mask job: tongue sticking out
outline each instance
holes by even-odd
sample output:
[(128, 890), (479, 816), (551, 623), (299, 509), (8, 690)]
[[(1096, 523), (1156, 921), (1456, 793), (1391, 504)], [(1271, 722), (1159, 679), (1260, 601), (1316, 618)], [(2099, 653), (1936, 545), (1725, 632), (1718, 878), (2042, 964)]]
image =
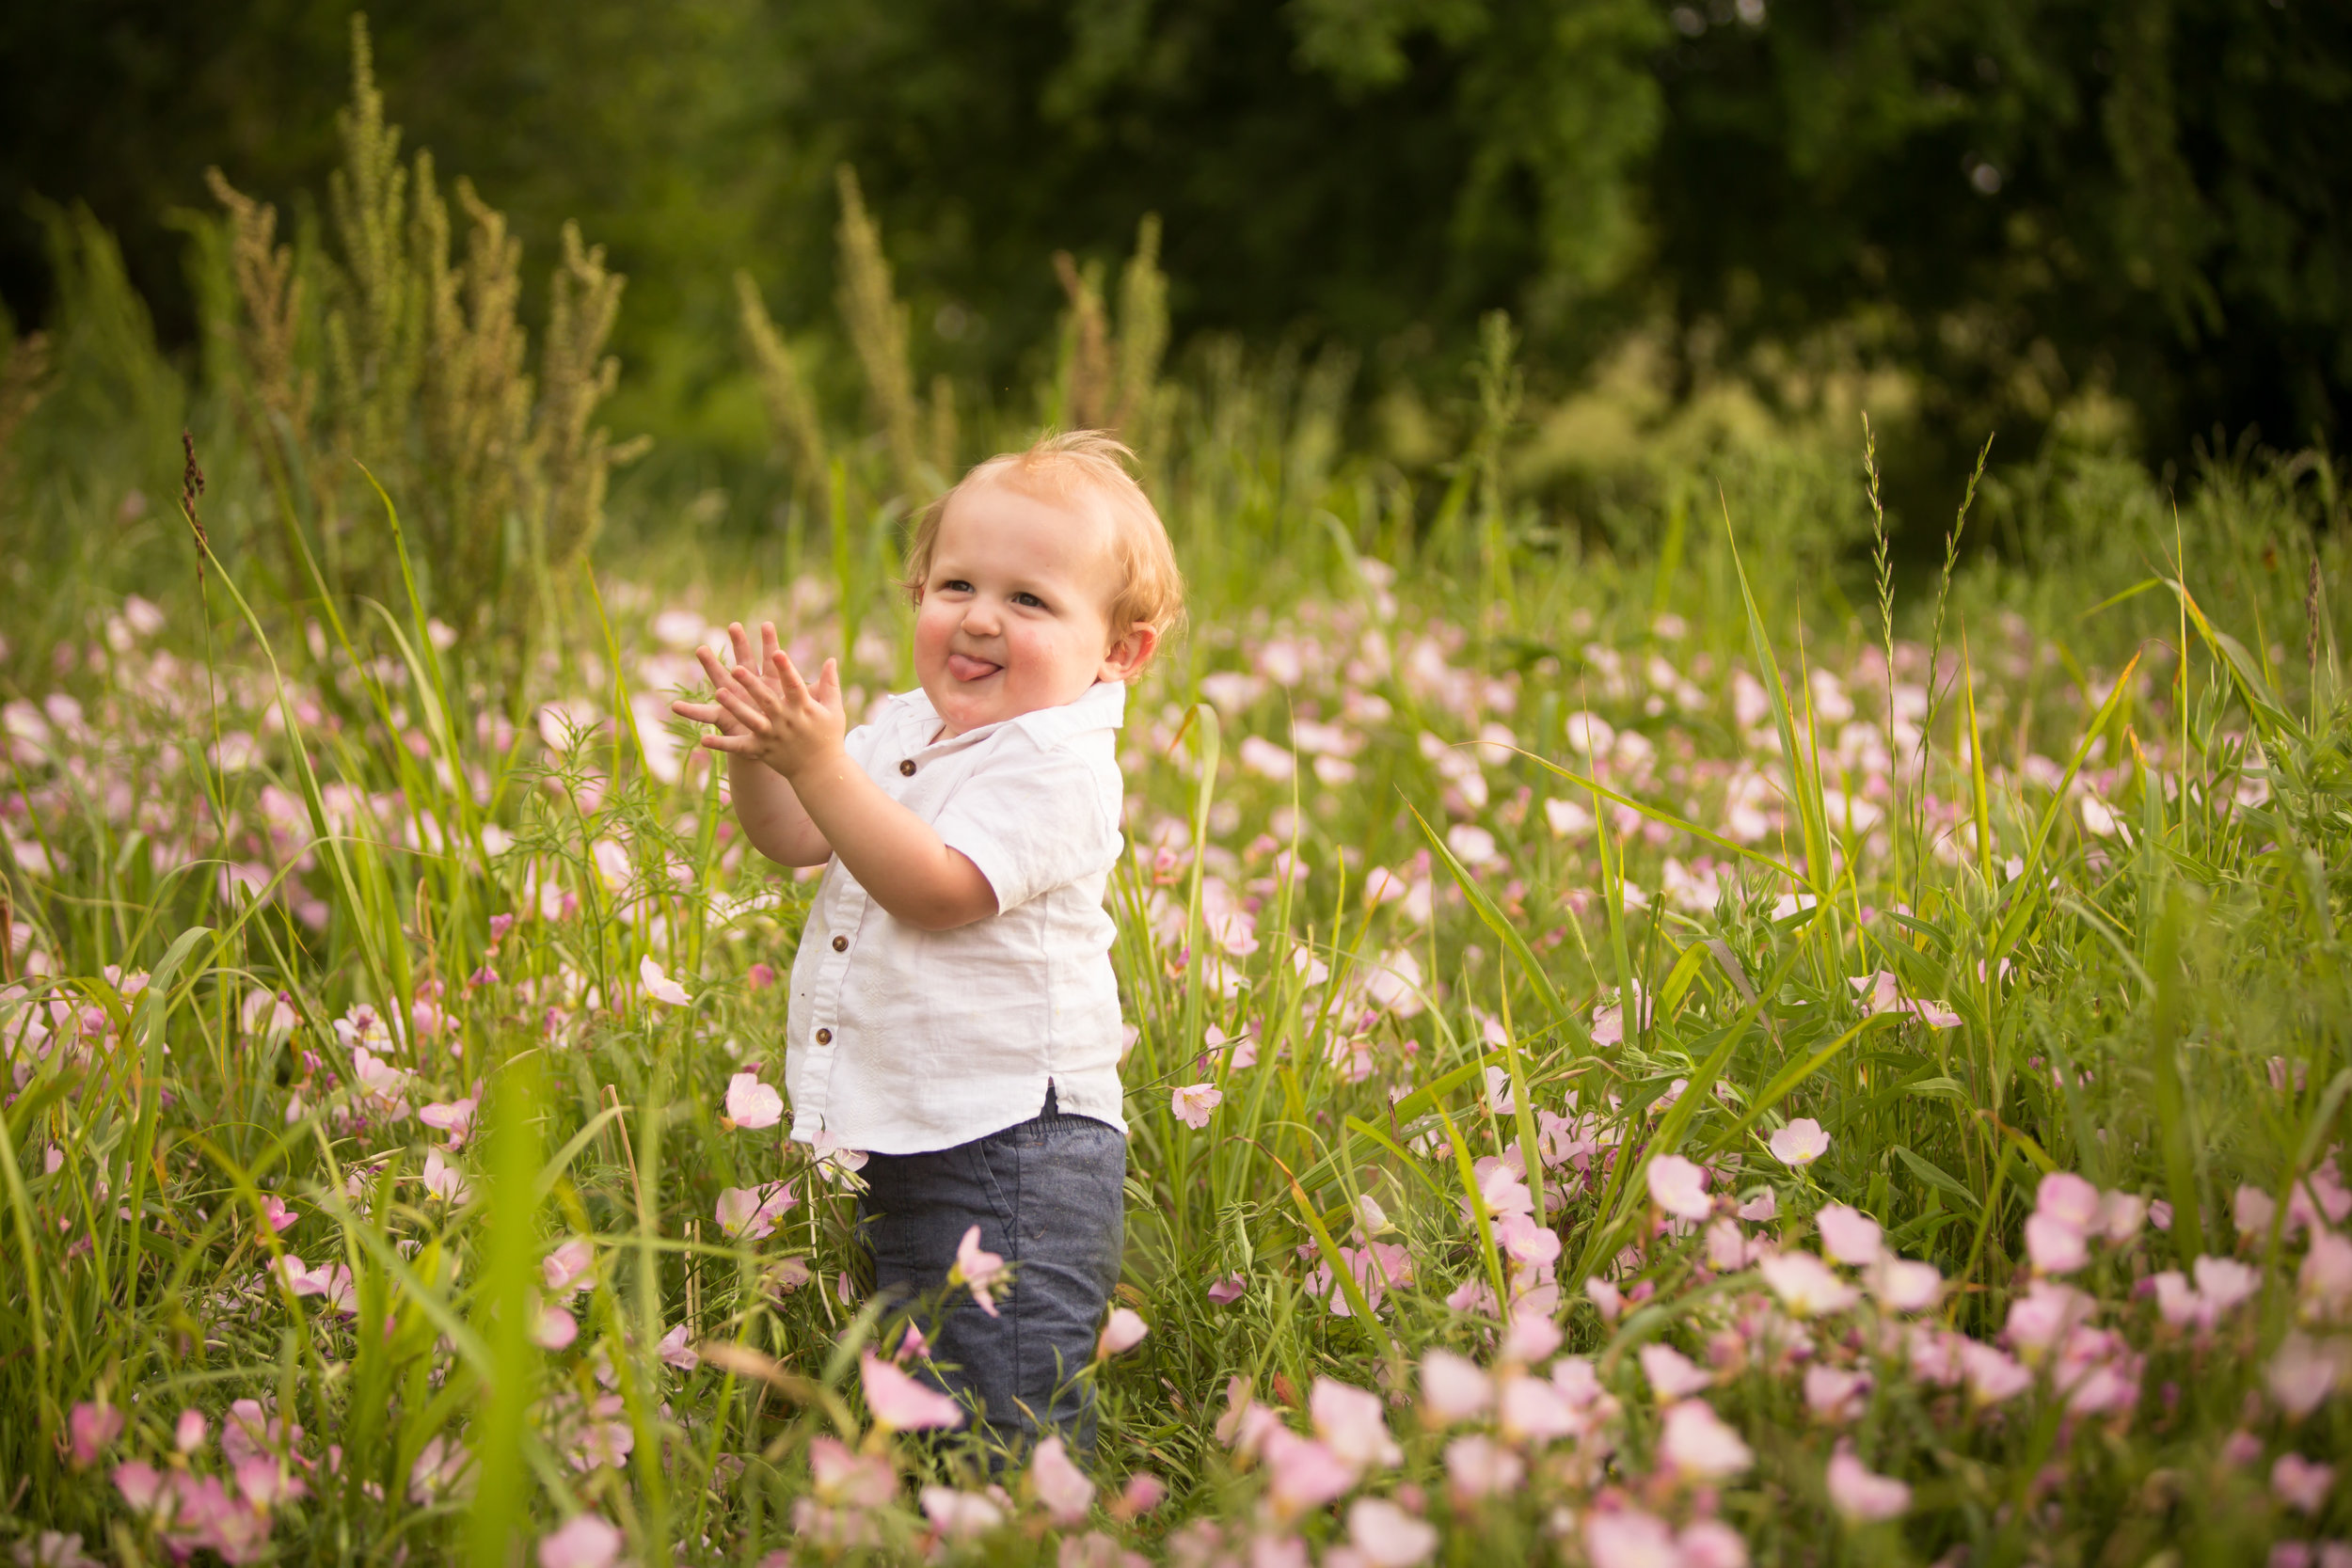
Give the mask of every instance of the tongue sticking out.
[(947, 671), (956, 680), (968, 682), (982, 679), (998, 672), (999, 665), (958, 653), (950, 653), (947, 661)]

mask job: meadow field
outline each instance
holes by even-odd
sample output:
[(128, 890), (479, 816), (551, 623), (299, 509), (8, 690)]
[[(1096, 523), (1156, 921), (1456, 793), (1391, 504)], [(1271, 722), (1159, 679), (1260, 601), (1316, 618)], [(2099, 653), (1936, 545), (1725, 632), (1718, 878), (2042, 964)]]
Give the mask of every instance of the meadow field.
[[(410, 282), (347, 290), (342, 339), (249, 202), (196, 227), (218, 316), (199, 369), (157, 356), (100, 232), (58, 219), (74, 314), (0, 374), (6, 779), (0, 781), (0, 1530), (20, 1563), (267, 1562), (1316, 1564), (2352, 1563), (2352, 1194), (2343, 1153), (2352, 1080), (2352, 721), (2340, 672), (2346, 503), (2325, 455), (2224, 450), (2169, 488), (2087, 436), (1982, 477), (1954, 472), (1940, 559), (1897, 558), (1861, 418), (1683, 451), (1573, 518), (1513, 466), (1523, 406), (1507, 322), (1465, 375), (1460, 450), (1422, 483), (1348, 443), (1341, 369), (1216, 355), (1170, 372), (1151, 235), (1118, 280), (1077, 275), (1052, 374), (1017, 401), (912, 385), (881, 244), (845, 184), (843, 294), (871, 416), (819, 415), (749, 286), (744, 319), (782, 453), (770, 527), (723, 537), (683, 499), (606, 489), (601, 340), (619, 290), (583, 245), (561, 260), (535, 382), (521, 374), (498, 215), (460, 190), (463, 262), (431, 275), (430, 166), (411, 183), (418, 316), (369, 317)], [(983, 1456), (903, 1370), (964, 1291), (887, 1311), (868, 1297), (849, 1227), (861, 1154), (785, 1140), (782, 986), (813, 883), (746, 852), (715, 771), (667, 706), (730, 621), (773, 620), (797, 659), (840, 657), (853, 715), (913, 681), (896, 563), (909, 510), (964, 463), (1049, 424), (1117, 423), (1136, 440), (1190, 579), (1190, 627), (1133, 696), (1122, 741), (1129, 854), (1115, 880), (1130, 1142), (1127, 1267), (1097, 1360), (1099, 1453)], [(346, 206), (383, 201), (404, 162), (359, 135)], [(336, 369), (350, 341), (409, 378)]]

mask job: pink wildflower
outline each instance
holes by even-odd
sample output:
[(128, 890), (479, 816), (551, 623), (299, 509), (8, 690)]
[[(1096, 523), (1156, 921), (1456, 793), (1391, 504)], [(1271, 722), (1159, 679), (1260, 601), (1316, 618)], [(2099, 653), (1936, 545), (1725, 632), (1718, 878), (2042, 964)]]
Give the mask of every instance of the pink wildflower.
[(2291, 1189), (2287, 1199), (2289, 1231), (2342, 1223), (2352, 1211), (2352, 1188), (2347, 1188), (2339, 1173), (2333, 1153), (2301, 1177)]
[(2058, 1343), (2073, 1328), (2090, 1316), (2093, 1304), (2086, 1294), (2070, 1287), (2046, 1280), (2036, 1280), (2011, 1304), (2004, 1332), (2010, 1344), (2030, 1361)]
[(692, 999), (680, 984), (670, 976), (650, 954), (641, 959), (640, 979), (649, 999), (674, 1006), (688, 1006)]
[(890, 1430), (906, 1431), (960, 1427), (963, 1420), (963, 1412), (954, 1400), (921, 1384), (868, 1351), (861, 1354), (861, 1379), (866, 1403), (878, 1425)]
[(1831, 1139), (1815, 1118), (1802, 1117), (1791, 1121), (1772, 1134), (1769, 1141), (1771, 1152), (1780, 1162), (1793, 1168), (1800, 1168), (1816, 1161), (1828, 1150)]
[(68, 1417), (72, 1461), (75, 1468), (85, 1468), (96, 1463), (100, 1455), (119, 1438), (124, 1429), (125, 1419), (121, 1411), (111, 1406), (83, 1402), (73, 1406)]
[(998, 1528), (1007, 1517), (1004, 1509), (987, 1493), (965, 1492), (941, 1486), (923, 1487), (919, 1499), (927, 1519), (942, 1537), (950, 1541), (968, 1541)]
[(1759, 1275), (1791, 1314), (1802, 1319), (1844, 1310), (1858, 1301), (1858, 1294), (1813, 1254), (1799, 1252), (1784, 1252), (1765, 1257), (1757, 1265)]
[(1140, 1343), (1150, 1331), (1148, 1323), (1129, 1307), (1119, 1307), (1112, 1309), (1099, 1337), (1096, 1356), (1097, 1360), (1105, 1360), (1120, 1354)]
[[(1533, 1211), (1533, 1196), (1518, 1164), (1488, 1156), (1477, 1162), (1473, 1168), (1478, 1187), (1478, 1198), (1490, 1219), (1501, 1220), (1514, 1215), (1530, 1216)], [(1466, 1221), (1474, 1218), (1468, 1198), (1460, 1204)]]
[(548, 1294), (568, 1298), (593, 1282), (594, 1250), (590, 1241), (575, 1237), (559, 1243), (542, 1261), (542, 1282)]
[(2100, 1224), (2102, 1201), (2099, 1190), (2084, 1178), (2070, 1172), (2052, 1172), (2042, 1178), (2037, 1188), (2035, 1212), (2049, 1215), (2067, 1227), (2079, 1233), (2089, 1233)]
[(117, 1465), (111, 1473), (111, 1478), (129, 1508), (142, 1513), (151, 1511), (166, 1494), (165, 1477), (144, 1461), (129, 1461)]
[(1505, 1330), (1497, 1359), (1505, 1364), (1527, 1365), (1543, 1359), (1557, 1351), (1564, 1338), (1563, 1330), (1547, 1316), (1539, 1315), (1530, 1298), (1521, 1294), (1514, 1300), (1515, 1311)]
[(538, 1317), (532, 1328), (532, 1338), (542, 1349), (551, 1352), (561, 1352), (574, 1342), (578, 1335), (578, 1323), (568, 1311), (552, 1304), (545, 1304), (539, 1308)]
[(2237, 1259), (2206, 1256), (2196, 1259), (2193, 1269), (2199, 1294), (2210, 1307), (2214, 1320), (2217, 1319), (2254, 1295), (2261, 1287), (2261, 1275), (2257, 1271)]
[(540, 1540), (535, 1556), (541, 1568), (609, 1568), (617, 1560), (623, 1542), (621, 1531), (597, 1514), (583, 1511)]
[(1694, 1221), (1705, 1220), (1712, 1212), (1712, 1204), (1706, 1192), (1707, 1174), (1700, 1166), (1678, 1155), (1662, 1155), (1650, 1162), (1645, 1174), (1650, 1196), (1661, 1210), (1679, 1218)]
[(1310, 1395), (1309, 1411), (1317, 1436), (1343, 1462), (1359, 1470), (1368, 1466), (1391, 1466), (1401, 1463), (1403, 1456), (1385, 1425), (1379, 1395), (1327, 1377), (1317, 1377)]
[(2233, 1199), (2233, 1217), (2241, 1243), (2252, 1241), (2266, 1241), (2276, 1215), (2276, 1204), (2267, 1193), (2249, 1185), (2239, 1185)]
[(1591, 1423), (1588, 1416), (1572, 1404), (1553, 1383), (1519, 1373), (1502, 1378), (1498, 1394), (1498, 1428), (1507, 1440), (1519, 1443), (1541, 1443), (1581, 1434)]
[(1445, 1349), (1432, 1349), (1423, 1355), (1420, 1367), (1421, 1408), (1424, 1421), (1439, 1427), (1472, 1418), (1492, 1406), (1495, 1397), (1492, 1383), (1486, 1373), (1469, 1359)]
[(1351, 1505), (1348, 1514), (1349, 1537), (1366, 1562), (1376, 1568), (1415, 1568), (1435, 1551), (1438, 1537), (1435, 1528), (1386, 1499), (1364, 1497)]
[(975, 1302), (990, 1317), (999, 1316), (992, 1292), (1003, 1282), (1007, 1271), (1003, 1256), (979, 1248), (980, 1227), (976, 1224), (968, 1227), (960, 1241), (955, 1263), (948, 1276), (950, 1286), (960, 1285), (969, 1290)]
[(1206, 1082), (1176, 1087), (1171, 1093), (1171, 1112), (1178, 1120), (1196, 1130), (1205, 1129), (1214, 1111), (1222, 1101), (1222, 1090), (1213, 1084)]
[(1452, 1494), (1458, 1506), (1467, 1506), (1488, 1497), (1516, 1491), (1525, 1478), (1525, 1465), (1516, 1452), (1485, 1436), (1473, 1434), (1456, 1438), (1447, 1446), (1444, 1456)]
[(1679, 1553), (1680, 1568), (1747, 1568), (1749, 1560), (1744, 1541), (1734, 1528), (1718, 1519), (1701, 1518), (1686, 1526), (1676, 1538), (1676, 1547)]
[(688, 1323), (681, 1323), (673, 1326), (657, 1344), (656, 1351), (660, 1359), (674, 1369), (688, 1371), (694, 1370), (701, 1364), (701, 1356), (691, 1341)]
[(784, 1106), (781, 1095), (774, 1087), (762, 1082), (754, 1071), (735, 1073), (730, 1080), (725, 1097), (726, 1110), (723, 1124), (733, 1129), (760, 1130), (775, 1126), (782, 1118)]
[(1278, 1519), (1290, 1520), (1325, 1505), (1342, 1496), (1355, 1484), (1358, 1472), (1320, 1441), (1302, 1437), (1277, 1422), (1263, 1432), (1263, 1451), (1269, 1473), (1268, 1499)]
[[(452, 1492), (464, 1478), (472, 1459), (469, 1450), (462, 1442), (438, 1433), (425, 1442), (410, 1470), (409, 1492), (410, 1499), (422, 1507)], [(227, 1449), (229, 1432), (233, 1426), (224, 1429), (223, 1447)]]
[(1878, 1224), (1869, 1217), (1844, 1204), (1833, 1204), (1824, 1208), (1817, 1217), (1824, 1250), (1836, 1261), (1855, 1266), (1867, 1266), (1879, 1257), (1883, 1233)]
[(1555, 1262), (1562, 1251), (1562, 1243), (1556, 1232), (1523, 1212), (1504, 1215), (1495, 1227), (1495, 1238), (1499, 1245), (1518, 1263), (1544, 1267)]
[(2167, 1270), (2153, 1275), (2147, 1281), (2155, 1295), (2160, 1315), (2167, 1323), (2179, 1328), (2210, 1327), (2204, 1320), (2203, 1303), (2185, 1276), (2179, 1270)]
[(470, 1184), (465, 1178), (462, 1168), (445, 1161), (438, 1148), (428, 1150), (421, 1180), (428, 1194), (445, 1203), (461, 1207), (470, 1197)]
[(1959, 1358), (1974, 1402), (1982, 1407), (2003, 1402), (2033, 1386), (2034, 1373), (1998, 1348), (1972, 1339), (1959, 1339)]
[(1638, 1358), (1645, 1377), (1661, 1402), (1680, 1400), (1696, 1393), (1714, 1383), (1714, 1375), (1699, 1368), (1679, 1352), (1664, 1344), (1653, 1343), (1643, 1346), (1638, 1353)]
[(1833, 1505), (1851, 1523), (1876, 1522), (1899, 1517), (1909, 1509), (1912, 1489), (1903, 1481), (1873, 1473), (1855, 1457), (1849, 1444), (1841, 1442), (1827, 1467), (1827, 1486)]
[(1686, 1400), (1666, 1408), (1659, 1446), (1660, 1457), (1670, 1469), (1686, 1478), (1702, 1481), (1724, 1479), (1745, 1472), (1754, 1463), (1754, 1452), (1703, 1401)]
[(2331, 1231), (2314, 1231), (2309, 1251), (2298, 1271), (2297, 1285), (2302, 1313), (2308, 1318), (2323, 1321), (2341, 1320), (2352, 1307), (2352, 1242)]
[(1597, 1510), (1586, 1516), (1583, 1532), (1586, 1556), (1594, 1568), (1681, 1568), (1682, 1553), (1668, 1524), (1640, 1509), (1627, 1508), (1607, 1512)]
[(1251, 1398), (1251, 1378), (1238, 1375), (1230, 1378), (1227, 1392), (1228, 1407), (1214, 1428), (1216, 1438), (1243, 1455), (1255, 1454), (1270, 1433), (1280, 1427), (1280, 1417)]
[(2270, 1481), (2273, 1492), (2286, 1506), (2308, 1515), (2316, 1516), (2324, 1510), (2333, 1481), (2333, 1466), (2306, 1460), (2294, 1452), (2280, 1455), (2271, 1470)]
[(2120, 1192), (2106, 1192), (2102, 1197), (2097, 1229), (2108, 1240), (2118, 1243), (2127, 1243), (2136, 1236), (2149, 1216), (2150, 1207), (2148, 1200), (2136, 1195)]
[(1940, 1297), (1943, 1282), (1940, 1273), (1930, 1263), (1900, 1259), (1891, 1254), (1883, 1254), (1868, 1275), (1868, 1289), (1885, 1307), (1899, 1312), (1918, 1312), (1932, 1309)]
[(449, 1102), (430, 1102), (417, 1109), (417, 1118), (426, 1126), (445, 1132), (452, 1150), (462, 1148), (470, 1135), (477, 1108), (475, 1100), (467, 1098)]
[(824, 1500), (862, 1511), (886, 1506), (898, 1491), (898, 1478), (889, 1459), (884, 1454), (856, 1452), (834, 1437), (820, 1435), (812, 1440), (809, 1454), (813, 1490)]
[(1704, 1235), (1704, 1245), (1708, 1265), (1719, 1273), (1735, 1273), (1745, 1267), (1749, 1259), (1749, 1246), (1745, 1236), (1736, 1222), (1728, 1216), (1715, 1218), (1708, 1227)]
[(2079, 1271), (2088, 1261), (2085, 1233), (2049, 1212), (2037, 1212), (2028, 1217), (2024, 1229), (2028, 1258), (2037, 1274), (2062, 1275)]
[(2283, 1339), (2265, 1370), (2266, 1382), (2274, 1401), (2293, 1418), (2299, 1419), (2311, 1414), (2331, 1393), (2339, 1375), (2338, 1360), (2329, 1348), (2298, 1332), (2290, 1332)]
[(1866, 1009), (1873, 1015), (1894, 1012), (1906, 1012), (1931, 1028), (1958, 1027), (1963, 1020), (1944, 1002), (1903, 998), (1899, 995), (1897, 977), (1891, 972), (1881, 971), (1872, 975), (1850, 977), (1849, 984), (1863, 996)]
[(1095, 1485), (1070, 1457), (1061, 1438), (1054, 1435), (1039, 1446), (1032, 1459), (1028, 1477), (1041, 1501), (1056, 1523), (1067, 1527), (1081, 1523), (1090, 1509)]
[(798, 1202), (790, 1184), (777, 1181), (754, 1189), (723, 1188), (716, 1204), (716, 1218), (727, 1235), (737, 1240), (757, 1241), (772, 1234), (781, 1216)]
[[(1400, 1245), (1375, 1241), (1360, 1248), (1342, 1244), (1337, 1248), (1340, 1263), (1357, 1282), (1370, 1311), (1380, 1312), (1388, 1287), (1409, 1285), (1414, 1275), (1410, 1255)], [(1310, 1270), (1303, 1281), (1310, 1294), (1323, 1300), (1330, 1312), (1337, 1317), (1353, 1317), (1354, 1308), (1327, 1259)]]
[(1859, 1416), (1872, 1382), (1868, 1373), (1855, 1370), (1835, 1368), (1816, 1363), (1806, 1369), (1804, 1380), (1804, 1392), (1808, 1408), (1818, 1419), (1836, 1423), (1852, 1420)]
[(1156, 1510), (1168, 1497), (1168, 1486), (1155, 1475), (1139, 1471), (1129, 1476), (1112, 1511), (1116, 1516), (1125, 1520), (1133, 1520)]

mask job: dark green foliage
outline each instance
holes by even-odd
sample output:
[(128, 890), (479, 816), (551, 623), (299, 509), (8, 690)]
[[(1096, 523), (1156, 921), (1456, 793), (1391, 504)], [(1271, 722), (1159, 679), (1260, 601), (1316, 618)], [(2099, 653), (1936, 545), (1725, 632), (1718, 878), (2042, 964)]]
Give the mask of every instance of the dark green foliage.
[[(515, 220), (536, 276), (569, 216), (636, 282), (614, 345), (632, 372), (615, 420), (691, 451), (750, 450), (755, 419), (733, 353), (731, 270), (747, 265), (795, 334), (829, 317), (836, 164), (857, 167), (911, 309), (916, 374), (984, 375), (996, 394), (1025, 382), (1061, 301), (1046, 258), (1124, 255), (1145, 213), (1161, 214), (1176, 332), (1335, 338), (1369, 359), (1365, 388), (1458, 364), (1482, 310), (1506, 307), (1527, 327), (1532, 362), (1570, 377), (1629, 324), (1670, 321), (1673, 372), (1688, 384), (1744, 365), (1756, 345), (1829, 344), (1847, 360), (1918, 372), (1920, 429), (1948, 434), (1949, 453), (1904, 443), (1933, 472), (1962, 467), (1989, 426), (2015, 460), (2070, 399), (2106, 388), (2134, 404), (2145, 454), (2183, 459), (2195, 441), (2256, 426), (2274, 446), (2342, 440), (2352, 398), (2351, 166), (2340, 129), (2352, 106), (2352, 12), (2316, 0), (1898, 0), (1864, 7), (1813, 0), (1087, 0), (706, 1), (663, 7), (421, 3), (377, 19), (381, 72), (394, 117)], [(45, 320), (51, 289), (24, 195), (87, 198), (173, 340), (193, 332), (164, 208), (204, 205), (204, 166), (282, 205), (332, 163), (331, 110), (344, 93), (342, 7), (240, 0), (202, 10), (119, 0), (102, 5), (11, 8), (0, 25), (0, 288), (18, 318)], [(851, 360), (837, 350), (810, 371), (820, 394), (848, 393)]]

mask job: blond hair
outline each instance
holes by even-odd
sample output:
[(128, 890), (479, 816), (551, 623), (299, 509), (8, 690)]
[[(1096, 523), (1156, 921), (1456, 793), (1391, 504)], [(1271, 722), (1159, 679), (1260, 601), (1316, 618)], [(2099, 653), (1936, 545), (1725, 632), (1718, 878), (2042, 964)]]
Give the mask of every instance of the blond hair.
[(1045, 491), (1057, 500), (1088, 493), (1105, 502), (1113, 528), (1113, 550), (1121, 579), (1108, 608), (1107, 620), (1115, 639), (1138, 623), (1150, 626), (1163, 644), (1183, 622), (1184, 584), (1166, 528), (1147, 494), (1129, 470), (1135, 452), (1109, 432), (1089, 429), (1045, 434), (1025, 451), (1002, 453), (980, 462), (921, 514), (905, 560), (904, 588), (918, 597), (928, 578), (942, 520), (954, 497), (973, 484), (999, 479)]

